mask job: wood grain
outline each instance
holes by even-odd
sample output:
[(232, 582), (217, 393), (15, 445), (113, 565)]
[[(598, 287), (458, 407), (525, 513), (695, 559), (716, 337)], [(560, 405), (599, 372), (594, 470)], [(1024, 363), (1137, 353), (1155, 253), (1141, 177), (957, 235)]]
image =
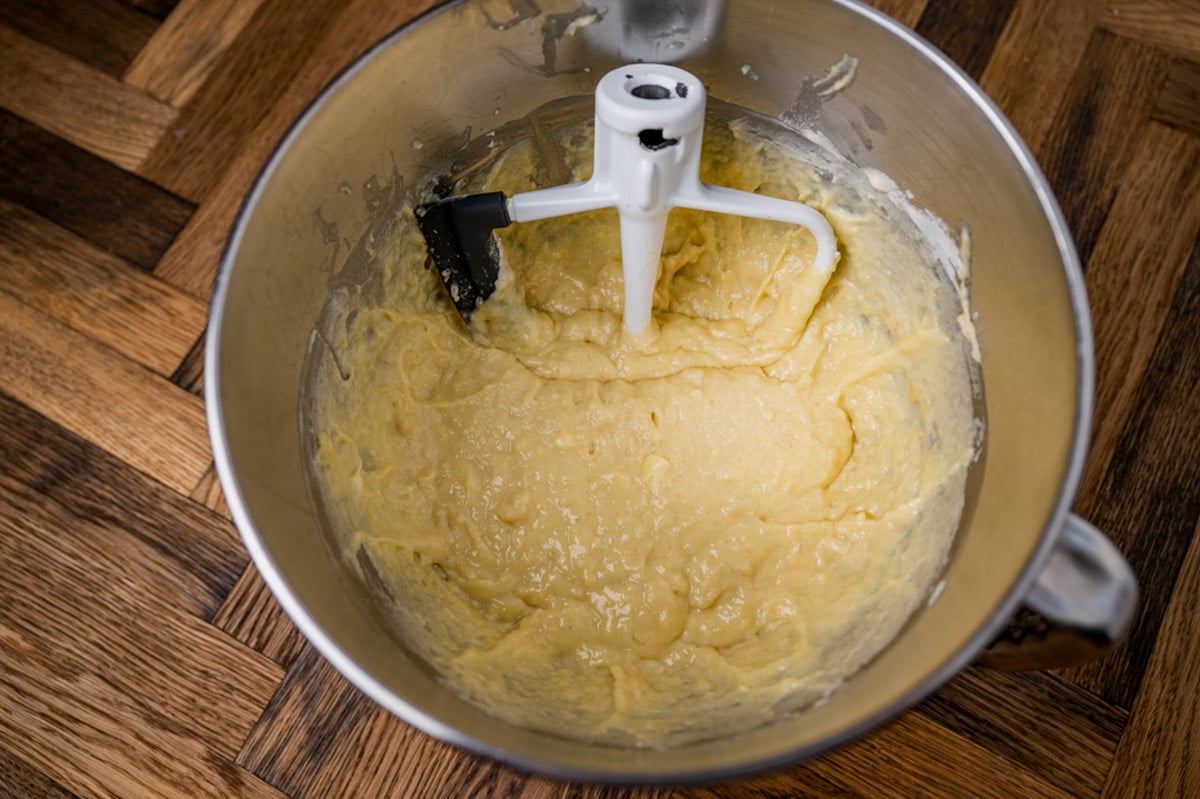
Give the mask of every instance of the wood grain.
[(1088, 2), (1044, 2), (1040, 0), (1019, 0), (980, 77), (980, 85), (999, 106), (1033, 152), (1037, 153), (1083, 55), (1091, 33), (1096, 12), (1095, 4)]
[(1193, 542), (1184, 561), (1175, 595), (1163, 621), (1163, 630), (1150, 663), (1102, 796), (1107, 797), (1127, 797), (1135, 790), (1142, 796), (1200, 796), (1200, 759), (1195, 756), (1200, 730), (1200, 717), (1193, 699), (1200, 690), (1200, 663), (1190, 642), (1200, 641), (1200, 615), (1188, 597), (1200, 592), (1200, 531), (1199, 527), (1193, 534)]
[(167, 19), (169, 15), (177, 5), (178, 0), (121, 0), (122, 4), (151, 16), (161, 22)]
[(879, 0), (870, 4), (876, 9), (898, 21), (907, 27), (914, 29), (928, 5), (928, 0)]
[(1151, 118), (1155, 121), (1172, 126), (1194, 135), (1200, 135), (1200, 62), (1180, 58), (1174, 61), (1167, 76), (1164, 86), (1152, 111)]
[[(304, 642), (302, 637), (286, 616), (268, 589), (255, 567), (251, 563), (244, 571), (221, 605), (213, 620), (215, 626), (255, 651), (284, 667), (290, 666), (302, 649)], [(205, 475), (211, 483), (213, 471)]]
[(1200, 349), (1195, 342), (1200, 316), (1200, 238), (1195, 242), (1182, 280), (1156, 342), (1099, 491), (1089, 516), (1124, 549), (1141, 582), (1141, 604), (1122, 657), (1112, 657), (1072, 670), (1071, 677), (1078, 684), (1117, 705), (1129, 708), (1134, 702), (1168, 602), (1175, 591), (1178, 574), (1200, 518), (1200, 441), (1196, 421), (1200, 416)]
[(1146, 125), (1086, 271), (1098, 369), (1091, 453), (1076, 504), (1086, 516), (1096, 507), (1102, 474), (1107, 470), (1149, 362), (1152, 351), (1200, 229), (1200, 204), (1190, 201), (1200, 195), (1200, 139), (1154, 124)]
[(191, 99), (226, 53), (263, 0), (183, 0), (131, 63), (123, 78), (125, 83), (142, 89), (152, 96), (177, 107)]
[(298, 799), (353, 795), (376, 796), (400, 796), (416, 799), (440, 797), (509, 797), (519, 799), (610, 797), (666, 798), (668, 791), (615, 789), (610, 791), (581, 785), (566, 785), (526, 775), (491, 761), (475, 758), (416, 732), (372, 703), (336, 673), (331, 666), (306, 645), (290, 667), (279, 694), (239, 755), (238, 763)]
[(76, 795), (71, 793), (53, 781), (43, 772), (0, 747), (0, 774), (4, 779), (0, 781), (0, 799), (76, 799)]
[(1197, 17), (1195, 0), (1109, 0), (1105, 5), (1105, 12), (1097, 21), (1105, 29), (1121, 35), (1195, 56), (1200, 56), (1200, 21)]
[(989, 61), (998, 39), (1005, 28), (1017, 0), (941, 0), (927, 5), (914, 30), (940, 49), (977, 82), (980, 78)]
[[(233, 788), (244, 795), (277, 796), (267, 785), (224, 766), (263, 708), (279, 679), (277, 667), (214, 630), (205, 620), (245, 559), (225, 525), (223, 546), (213, 534), (213, 517), (123, 463), (74, 437), (10, 399), (0, 396), (0, 459), (11, 465), (0, 479), (0, 499), (22, 512), (0, 518), (0, 562), (6, 565), (0, 593), (0, 697), (0, 744), (70, 790), (87, 795), (226, 796)], [(229, 662), (229, 672), (213, 672), (209, 662)], [(193, 752), (195, 762), (180, 762), (178, 752)]]
[(226, 518), (232, 518), (222, 490), (214, 465), (210, 465), (189, 495), (192, 499)]
[(170, 376), (171, 382), (188, 391), (199, 396), (203, 396), (203, 366), (205, 347), (205, 333), (201, 332), (199, 336), (194, 340), (184, 356), (178, 362)]
[[(1064, 792), (1082, 795), (1098, 795), (1109, 767), (1129, 714), (1054, 674), (1045, 672), (1007, 673), (974, 668), (963, 673), (921, 706), (918, 711), (950, 730), (995, 753)], [(1069, 759), (1058, 756), (1060, 752), (1071, 752)]]
[(195, 215), (163, 257), (156, 271), (161, 278), (197, 296), (207, 296), (211, 291), (225, 240), (244, 195), (280, 139), (309, 102), (343, 67), (348, 53), (361, 54), (377, 39), (380, 30), (391, 30), (431, 6), (430, 0), (351, 0), (315, 45), (304, 70), (296, 76), (271, 110), (243, 140), (239, 149)]
[[(7, 466), (0, 478), (0, 490), (7, 501), (22, 508), (22, 517), (7, 522), (21, 528), (43, 528), (48, 535), (31, 546), (54, 548), (68, 545), (97, 548), (102, 559), (114, 558), (129, 579), (118, 580), (98, 597), (143, 591), (143, 582), (156, 590), (141, 600), (170, 604), (174, 610), (201, 620), (210, 620), (248, 561), (231, 524), (100, 449), (11, 398), (0, 393), (0, 451)], [(6, 576), (37, 569), (32, 562), (5, 560)], [(40, 593), (67, 590), (50, 579), (43, 579)], [(84, 560), (68, 565), (84, 577)], [(13, 593), (12, 604), (31, 600)], [(65, 576), (46, 571), (42, 577)]]
[(194, 486), (210, 462), (203, 407), (200, 400), (104, 346), (0, 291), (0, 390), (185, 494)]
[(428, 8), (433, 0), (11, 0), (0, 4), (0, 799), (116, 797), (479, 797), (642, 799), (705, 797), (1200, 797), (1200, 675), (1194, 655), (1200, 587), (1200, 172), (1200, 5), (1194, 0), (876, 0), (875, 5), (930, 40), (980, 83), (1021, 133), (1052, 185), (1083, 257), (1096, 340), (1097, 394), (1092, 444), (1075, 510), (1110, 534), (1139, 574), (1143, 598), (1130, 639), (1099, 662), (1055, 673), (999, 673), (971, 668), (883, 730), (816, 760), (752, 778), (711, 785), (654, 789), (569, 784), (532, 776), (433, 741), (369, 702), (306, 644), (249, 562), (214, 471), (202, 406), (206, 308), (233, 215), (281, 136), (332, 77), (382, 36)]
[(62, 56), (55, 50), (0, 25), (0, 106), (126, 170), (137, 170), (176, 119), (177, 111), (171, 106), (153, 99), (104, 73)]
[(205, 326), (206, 308), (203, 303), (177, 290), (19, 206), (0, 200), (0, 265), (5, 271), (4, 290), (31, 306), (163, 376), (171, 375)]
[(118, 78), (139, 53), (159, 26), (154, 18), (116, 0), (93, 0), (87, 4), (68, 0), (10, 0), (0, 4), (0, 25), (5, 26), (111, 76)]
[(78, 235), (101, 248), (147, 271), (152, 270), (193, 212), (196, 206), (14, 115), (0, 109), (0, 198), (21, 206)]
[[(933, 795), (982, 799), (1009, 799), (1013, 797), (1042, 797), (1049, 799), (1074, 795), (1057, 789), (1029, 772), (1008, 767), (998, 755), (972, 743), (919, 714), (908, 714), (865, 740), (795, 769), (781, 771), (744, 781), (739, 787), (751, 795), (786, 796), (804, 796), (815, 775), (817, 784), (827, 783), (836, 786), (835, 790), (854, 796), (896, 799)], [(727, 797), (725, 785), (695, 791), (678, 791), (673, 797)], [(883, 772), (888, 775), (885, 781), (877, 778)], [(982, 781), (978, 775), (989, 775)]]
[[(320, 35), (341, 6), (339, 0), (264, 0), (200, 87), (180, 111), (175, 127), (180, 133), (172, 137), (160, 137), (139, 173), (184, 197), (197, 200), (203, 197), (223, 172), (246, 136), (269, 110), (312, 49), (314, 37)], [(256, 75), (253, 81), (244, 80), (247, 73)], [(288, 53), (290, 57), (280, 58), (279, 53)], [(183, 5), (175, 13), (188, 10)]]
[(1169, 60), (1160, 50), (1139, 41), (1122, 38), (1098, 29), (1091, 36), (1080, 63), (1038, 153), (1039, 161), (1058, 197), (1083, 262), (1087, 263), (1129, 160), (1142, 121), (1146, 118), (1164, 81)]

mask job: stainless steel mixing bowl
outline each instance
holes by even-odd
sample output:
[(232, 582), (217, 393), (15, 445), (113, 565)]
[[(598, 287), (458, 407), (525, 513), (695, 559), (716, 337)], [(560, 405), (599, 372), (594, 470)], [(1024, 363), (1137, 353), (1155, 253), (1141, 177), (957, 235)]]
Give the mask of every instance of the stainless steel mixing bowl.
[[(393, 34), (340, 76), (294, 126), (264, 170), (241, 212), (224, 258), (212, 307), (206, 367), (209, 419), (216, 462), (232, 513), (262, 576), (300, 629), (345, 676), (382, 706), (436, 737), (523, 767), (566, 777), (635, 782), (697, 780), (743, 773), (803, 759), (862, 734), (920, 700), (985, 651), (1023, 605), (1050, 619), (1049, 636), (1029, 635), (1035, 646), (996, 646), (985, 655), (995, 664), (1044, 665), (1073, 647), (1086, 656), (1121, 634), (1137, 593), (1127, 567), (1103, 537), (1069, 513), (1088, 438), (1093, 366), (1088, 311), (1073, 243), (1047, 184), (1013, 130), (970, 79), (912, 33), (866, 7), (842, 0), (646, 3), (614, 2), (601, 14), (567, 0), (539, 0), (537, 14), (514, 13), (535, 6), (478, 0), (444, 6)], [(456, 698), (378, 626), (362, 588), (342, 578), (309, 501), (298, 412), (303, 363), (330, 286), (371, 265), (369, 247), (351, 246), (383, 228), (392, 203), (433, 171), (488, 140), (487, 132), (562, 97), (590, 97), (595, 81), (611, 67), (637, 60), (675, 62), (701, 77), (712, 96), (817, 131), (860, 165), (880, 168), (956, 232), (970, 228), (972, 303), (978, 319), (987, 412), (987, 464), (976, 472), (971, 504), (941, 596), (913, 619), (901, 636), (828, 703), (749, 733), (663, 751), (595, 746), (513, 727)], [(833, 93), (824, 77), (846, 54), (859, 60), (848, 85)]]

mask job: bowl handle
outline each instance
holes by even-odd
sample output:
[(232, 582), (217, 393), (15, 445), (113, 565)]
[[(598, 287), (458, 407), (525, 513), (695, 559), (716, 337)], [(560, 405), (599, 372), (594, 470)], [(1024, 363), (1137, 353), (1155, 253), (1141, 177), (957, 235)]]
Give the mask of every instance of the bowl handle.
[(977, 659), (978, 664), (997, 669), (1011, 670), (1060, 668), (1075, 665), (1097, 658), (1123, 639), (1131, 623), (1138, 601), (1137, 581), (1129, 564), (1111, 541), (1091, 524), (1072, 514), (1067, 517), (1057, 544), (1013, 620)]

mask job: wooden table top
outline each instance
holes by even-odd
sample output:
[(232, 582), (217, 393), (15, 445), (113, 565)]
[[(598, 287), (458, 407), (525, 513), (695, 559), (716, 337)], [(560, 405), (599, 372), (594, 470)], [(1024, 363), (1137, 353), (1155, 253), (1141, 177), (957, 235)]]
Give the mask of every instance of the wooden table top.
[(1127, 555), (1142, 583), (1143, 599), (1130, 640), (1100, 662), (1063, 672), (1001, 673), (971, 668), (913, 711), (866, 739), (809, 763), (753, 779), (716, 786), (651, 790), (563, 785), (467, 755), (416, 732), (363, 698), (303, 642), (264, 587), (230, 522), (213, 472), (203, 412), (202, 357), (207, 307), (220, 252), (236, 209), (277, 139), (333, 74), (383, 34), (422, 11), (429, 0), (2, 0), (0, 15), (0, 797), (414, 796), (615, 797), (991, 797), (1200, 796), (1200, 485), (1200, 7), (1195, 0), (879, 0), (879, 6), (947, 52), (998, 102), (1030, 145), (1059, 197), (1086, 267), (1098, 359), (1097, 411), (1091, 452), (1075, 511), (1104, 529)]

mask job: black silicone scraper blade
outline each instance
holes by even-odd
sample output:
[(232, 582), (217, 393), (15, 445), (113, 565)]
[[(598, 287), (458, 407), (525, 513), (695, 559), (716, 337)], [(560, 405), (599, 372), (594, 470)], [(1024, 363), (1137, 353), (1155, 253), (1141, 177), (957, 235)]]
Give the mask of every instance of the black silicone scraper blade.
[(417, 221), (435, 268), (461, 316), (467, 321), (476, 308), (493, 293), (499, 273), (499, 250), (493, 234), (494, 229), (508, 226), (511, 222), (507, 207), (507, 197), (501, 192), (491, 192), (450, 198), (418, 206), (415, 210)]

